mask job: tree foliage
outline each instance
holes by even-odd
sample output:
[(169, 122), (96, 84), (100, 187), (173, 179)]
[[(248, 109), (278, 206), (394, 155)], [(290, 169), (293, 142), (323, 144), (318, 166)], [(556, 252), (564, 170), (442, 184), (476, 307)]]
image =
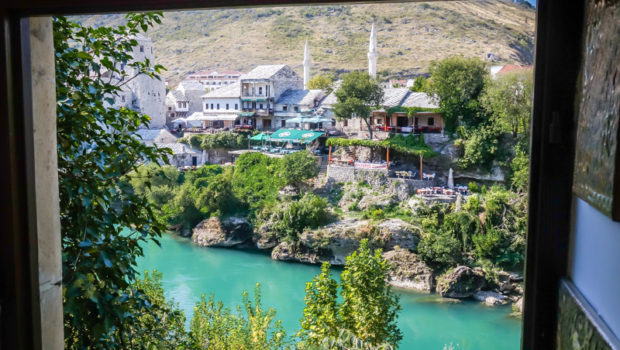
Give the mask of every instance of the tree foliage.
[(316, 177), (319, 172), (319, 167), (316, 159), (307, 151), (303, 151), (301, 152), (297, 152), (287, 155), (281, 159), (281, 175), (286, 182), (286, 184), (294, 185), (298, 185), (305, 180)]
[(388, 278), (389, 264), (382, 258), (380, 249), (371, 252), (368, 240), (363, 239), (358, 250), (346, 258), (345, 267), (341, 275), (340, 292), (342, 302), (338, 303), (335, 293), (336, 284), (329, 271), (329, 265), (324, 264), (321, 273), (306, 286), (306, 305), (302, 322), (302, 335), (308, 343), (314, 344), (325, 339), (333, 339), (344, 330), (360, 340), (373, 346), (379, 346), (386, 343), (396, 346), (402, 338), (402, 334), (396, 324), (397, 315), (400, 308), (398, 296), (394, 294), (387, 282)]
[(337, 102), (334, 106), (335, 115), (339, 119), (349, 119), (354, 116), (363, 120), (367, 126), (370, 139), (374, 138), (370, 120), (372, 110), (377, 108), (381, 105), (383, 98), (383, 90), (377, 82), (366, 72), (354, 71), (343, 76), (343, 81), (339, 88), (335, 93), (337, 98)]
[(429, 82), (427, 91), (439, 99), (439, 103), (441, 108), (446, 130), (450, 131), (454, 131), (459, 123), (474, 126), (484, 120), (481, 115), (482, 109), (479, 101), (479, 97), (483, 90), (488, 71), (485, 62), (476, 58), (467, 58), (460, 56), (452, 56), (437, 62), (432, 62), (430, 69), (431, 77)]
[(427, 78), (423, 76), (419, 76), (414, 79), (413, 87), (412, 85), (409, 89), (413, 92), (427, 92), (428, 88), (428, 82), (429, 82), (428, 78)]
[(329, 75), (317, 75), (309, 80), (308, 85), (308, 89), (317, 89), (324, 90), (326, 94), (330, 94), (333, 90), (333, 80), (331, 76)]
[(248, 293), (244, 291), (242, 295), (243, 301), (243, 306), (237, 308), (236, 313), (225, 307), (222, 302), (216, 302), (212, 294), (208, 300), (203, 294), (200, 302), (196, 305), (190, 327), (191, 346), (195, 349), (209, 349), (218, 350), (231, 349), (252, 350), (275, 349), (285, 348), (287, 342), (286, 333), (279, 320), (275, 320), (276, 310), (272, 308), (264, 310), (261, 303), (260, 285), (256, 284), (253, 303), (249, 298)]
[(511, 133), (514, 139), (518, 134), (529, 135), (530, 118), (532, 107), (533, 75), (531, 71), (518, 72), (505, 74), (488, 81), (482, 94), (480, 99), (484, 108), (492, 115), (492, 119), (496, 125), (500, 126), (504, 130)]
[[(155, 79), (163, 68), (148, 61), (132, 61), (131, 50), (139, 44), (134, 36), (161, 21), (161, 13), (127, 14), (126, 24), (116, 27), (84, 27), (63, 17), (55, 17), (53, 21), (56, 75), (58, 160), (63, 259), (63, 286), (65, 325), (65, 343), (67, 348), (123, 347), (120, 341), (106, 342), (105, 337), (120, 331), (124, 324), (140, 322), (136, 304), (145, 310), (149, 309), (149, 304), (141, 303), (138, 295), (126, 293), (136, 276), (136, 257), (142, 254), (140, 242), (157, 238), (165, 227), (155, 217), (152, 205), (142, 196), (135, 194), (128, 183), (118, 179), (134, 170), (143, 162), (164, 162), (169, 151), (153, 148), (142, 143), (134, 134), (140, 126), (147, 125), (151, 118), (129, 109), (109, 107), (124, 85), (138, 75), (146, 75)], [(135, 75), (131, 77), (125, 67), (131, 67)]]

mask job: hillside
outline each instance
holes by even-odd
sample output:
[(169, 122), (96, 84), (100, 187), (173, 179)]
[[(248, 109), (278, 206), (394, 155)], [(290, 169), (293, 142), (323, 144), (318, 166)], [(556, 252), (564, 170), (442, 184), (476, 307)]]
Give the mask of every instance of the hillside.
[[(313, 66), (312, 75), (322, 70), (336, 73), (355, 69), (366, 69), (369, 31), (372, 21), (377, 23), (379, 52), (378, 69), (382, 76), (415, 75), (426, 71), (431, 61), (457, 54), (484, 58), (487, 53), (494, 53), (499, 64), (506, 63), (532, 64), (535, 15), (534, 8), (507, 0), (477, 0), (464, 2), (427, 3), (396, 3), (320, 6), (273, 7), (265, 8), (166, 12), (163, 23), (149, 33), (155, 44), (156, 61), (169, 69), (163, 76), (174, 83), (190, 72), (206, 69), (232, 69), (247, 71), (258, 64), (285, 63), (300, 73), (305, 38), (309, 40)], [(124, 18), (120, 15), (78, 16), (84, 24), (97, 26), (120, 24)]]

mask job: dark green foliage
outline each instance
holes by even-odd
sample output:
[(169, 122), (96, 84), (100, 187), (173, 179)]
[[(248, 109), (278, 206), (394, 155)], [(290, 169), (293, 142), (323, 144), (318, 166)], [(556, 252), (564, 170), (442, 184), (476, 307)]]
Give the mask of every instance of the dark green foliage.
[(262, 209), (268, 203), (273, 203), (277, 198), (279, 189), (283, 187), (286, 183), (285, 179), (279, 176), (280, 168), (280, 161), (276, 158), (271, 158), (263, 154), (251, 152), (243, 154), (236, 160), (232, 180), (232, 186), (234, 195), (243, 203), (252, 210)]
[(382, 258), (380, 248), (371, 253), (368, 240), (362, 239), (359, 250), (347, 257), (344, 270), (341, 275), (340, 291), (342, 302), (338, 301), (336, 297), (337, 284), (331, 276), (328, 263), (323, 265), (322, 272), (306, 285), (306, 305), (300, 335), (303, 341), (309, 345), (322, 344), (332, 344), (327, 348), (341, 349), (336, 345), (343, 332), (349, 334), (363, 343), (367, 343), (370, 347), (382, 345), (386, 343), (396, 346), (402, 338), (402, 334), (396, 324), (397, 313), (400, 309), (398, 296), (394, 294), (387, 282), (388, 278), (389, 264)]
[(298, 241), (298, 235), (308, 228), (313, 229), (325, 224), (331, 219), (328, 210), (328, 204), (327, 200), (310, 193), (306, 193), (302, 198), (297, 201), (293, 201), (289, 204), (284, 206), (280, 205), (273, 207), (267, 211), (268, 220), (273, 222), (272, 230), (279, 238), (294, 242)]
[(414, 81), (413, 86), (409, 87), (412, 92), (426, 92), (428, 89), (428, 78), (421, 76), (417, 77), (416, 77)]
[(457, 205), (437, 205), (419, 211), (418, 216), (413, 220), (421, 223), (423, 232), (422, 239), (417, 247), (418, 253), (427, 264), (439, 272), (463, 263), (477, 265), (488, 263), (504, 268), (518, 268), (524, 259), (525, 238), (527, 218), (527, 201), (524, 195), (506, 190), (494, 185), (489, 189), (470, 196), (466, 203)]
[(195, 148), (206, 150), (219, 148), (228, 149), (244, 149), (248, 147), (249, 138), (248, 137), (249, 134), (244, 133), (224, 132), (218, 132), (220, 133), (185, 136), (178, 141), (187, 144)]
[(457, 162), (458, 166), (465, 169), (466, 168), (480, 167), (485, 170), (490, 170), (494, 161), (504, 160), (507, 156), (507, 150), (501, 147), (502, 132), (499, 128), (492, 124), (485, 124), (477, 127), (468, 129), (462, 128), (460, 133), (462, 138), (455, 140), (455, 146), (461, 149), (462, 155)]
[[(135, 295), (125, 293), (136, 278), (136, 258), (143, 253), (138, 243), (159, 237), (165, 228), (155, 217), (152, 206), (145, 197), (135, 193), (127, 181), (118, 181), (121, 177), (136, 169), (143, 161), (164, 162), (168, 151), (144, 145), (134, 134), (140, 125), (148, 125), (150, 118), (132, 110), (108, 108), (103, 102), (112, 102), (124, 83), (104, 77), (104, 72), (117, 74), (126, 81), (133, 78), (120, 68), (122, 63), (135, 69), (137, 73), (159, 79), (158, 74), (163, 68), (148, 61), (132, 62), (131, 50), (138, 44), (133, 36), (160, 22), (161, 14), (127, 14), (126, 24), (115, 28), (101, 27), (96, 28), (84, 27), (63, 17), (56, 17), (53, 21), (56, 75), (58, 157), (61, 225), (62, 229), (65, 344), (66, 348), (124, 348), (120, 342), (104, 343), (104, 336), (119, 331), (124, 324), (140, 322), (137, 317), (152, 308)], [(166, 200), (166, 194), (157, 194), (153, 199)]]
[(478, 99), (482, 91), (488, 75), (488, 69), (484, 61), (476, 58), (467, 58), (460, 56), (453, 56), (437, 62), (432, 62), (430, 69), (431, 76), (428, 86), (427, 92), (435, 96), (439, 99), (446, 130), (453, 132), (460, 123), (467, 126), (475, 126), (484, 120), (482, 113), (482, 109)]
[(368, 128), (369, 134), (369, 138), (372, 139), (373, 133), (372, 128), (370, 123), (371, 111), (380, 106), (383, 98), (383, 90), (377, 82), (366, 72), (354, 71), (343, 76), (342, 84), (336, 92), (337, 102), (334, 106), (334, 110), (335, 114), (338, 119), (350, 119), (354, 115), (364, 120)]
[(185, 329), (185, 315), (174, 302), (166, 301), (161, 283), (162, 274), (154, 270), (152, 274), (145, 272), (143, 279), (137, 279), (126, 293), (129, 297), (127, 301), (131, 306), (132, 315), (126, 318), (122, 326), (106, 335), (109, 347), (117, 347), (127, 349), (182, 349), (188, 347), (188, 335)]
[(281, 159), (281, 175), (287, 185), (298, 185), (303, 181), (317, 176), (319, 172), (319, 167), (316, 159), (307, 151), (297, 152), (287, 155)]

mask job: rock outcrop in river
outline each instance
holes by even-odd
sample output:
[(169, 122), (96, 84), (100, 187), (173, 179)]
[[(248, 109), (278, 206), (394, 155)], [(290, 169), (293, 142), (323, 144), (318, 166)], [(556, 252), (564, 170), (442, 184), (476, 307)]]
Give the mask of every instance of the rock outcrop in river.
[(409, 289), (425, 292), (432, 292), (434, 289), (434, 278), (432, 270), (415, 254), (405, 249), (397, 248), (396, 249), (383, 253), (383, 258), (390, 263), (391, 267), (389, 283), (394, 286)]
[(202, 220), (193, 230), (192, 241), (196, 244), (205, 247), (234, 247), (245, 243), (251, 240), (252, 236), (252, 227), (246, 219), (237, 217), (230, 217), (223, 220), (216, 217)]
[(459, 266), (439, 277), (437, 281), (437, 291), (442, 297), (457, 298), (467, 298), (472, 297), (475, 293), (483, 288), (486, 284), (484, 273), (481, 269), (477, 268), (475, 269), (465, 266)]

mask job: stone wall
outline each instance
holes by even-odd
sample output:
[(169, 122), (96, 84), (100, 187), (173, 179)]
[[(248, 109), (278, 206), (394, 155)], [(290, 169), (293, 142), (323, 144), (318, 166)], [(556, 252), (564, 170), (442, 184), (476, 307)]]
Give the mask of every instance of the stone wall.
[(399, 186), (407, 189), (410, 194), (414, 193), (416, 189), (427, 187), (435, 186), (435, 181), (430, 181), (396, 178), (388, 177), (388, 171), (381, 169), (361, 169), (350, 166), (343, 166), (329, 165), (327, 168), (327, 179), (336, 182), (359, 182), (364, 181), (374, 187), (379, 187), (385, 185)]

